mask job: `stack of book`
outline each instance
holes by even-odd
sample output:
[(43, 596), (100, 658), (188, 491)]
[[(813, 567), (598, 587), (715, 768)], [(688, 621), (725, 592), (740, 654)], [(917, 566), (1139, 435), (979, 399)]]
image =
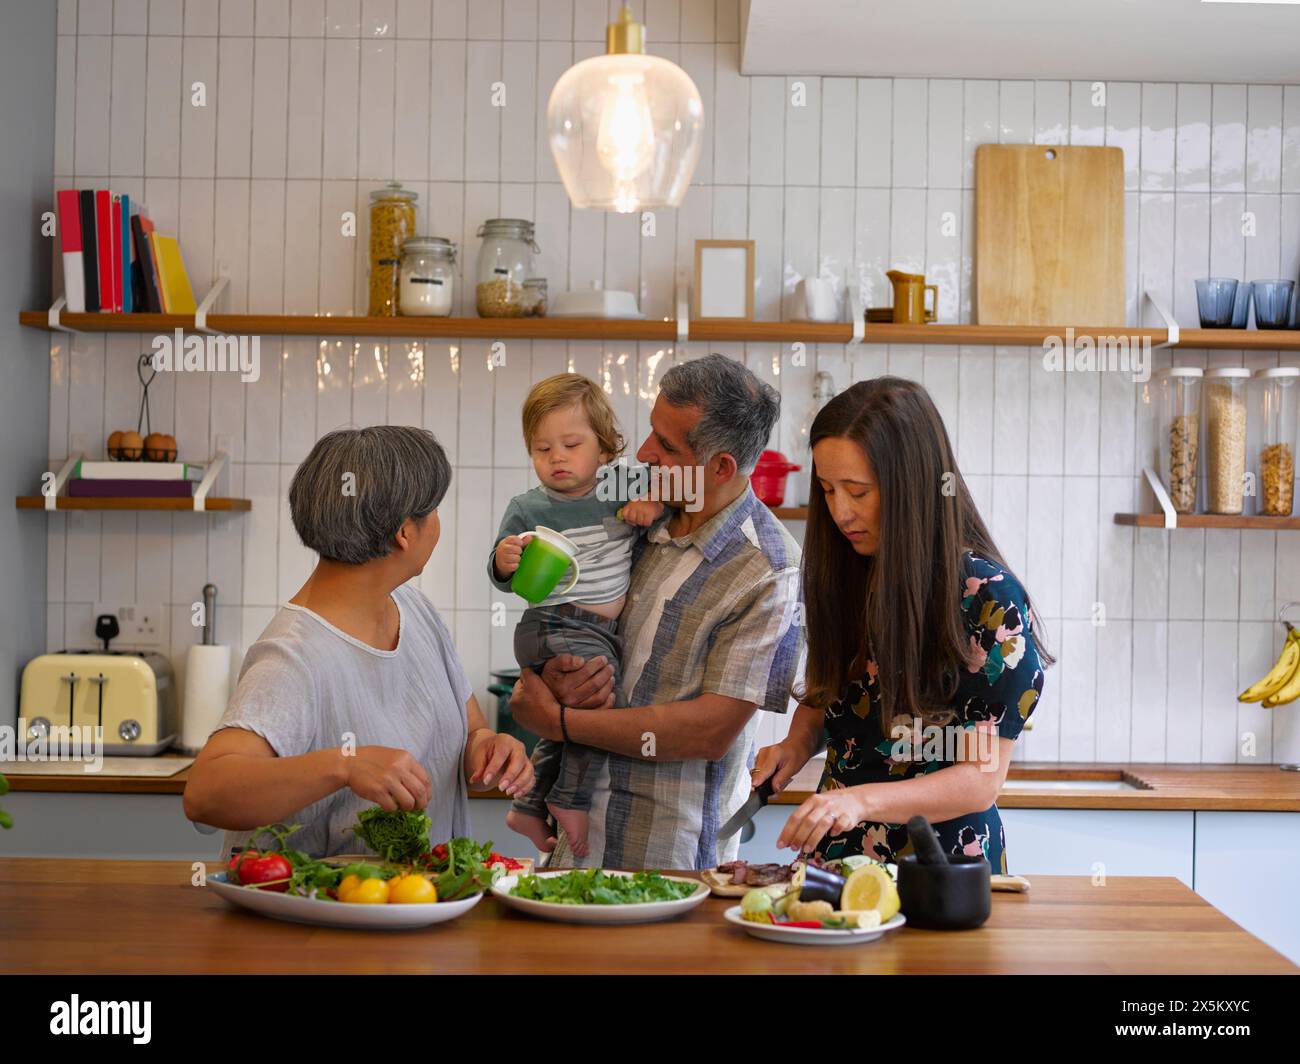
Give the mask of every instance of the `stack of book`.
[(179, 462), (125, 461), (91, 461), (82, 460), (76, 466), (68, 482), (68, 495), (73, 497), (116, 498), (190, 498), (193, 494), (194, 484), (202, 479), (203, 471), (202, 467)]
[(176, 238), (159, 234), (140, 205), (131, 201), (129, 196), (105, 190), (64, 189), (57, 192), (57, 225), (61, 242), (66, 306), (69, 312), (193, 314), (197, 307)]

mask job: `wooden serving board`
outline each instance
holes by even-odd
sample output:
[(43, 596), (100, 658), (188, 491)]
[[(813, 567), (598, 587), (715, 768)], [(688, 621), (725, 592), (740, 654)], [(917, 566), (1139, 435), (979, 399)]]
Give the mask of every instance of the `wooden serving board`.
[(976, 148), (976, 227), (975, 231), (976, 317), (980, 325), (1124, 326), (1125, 322), (1125, 273), (1123, 153), (1121, 148), (984, 144)]

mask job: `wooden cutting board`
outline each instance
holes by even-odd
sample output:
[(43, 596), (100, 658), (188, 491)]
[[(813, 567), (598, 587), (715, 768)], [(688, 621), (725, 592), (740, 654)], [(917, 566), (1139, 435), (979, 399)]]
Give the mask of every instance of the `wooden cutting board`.
[(976, 149), (976, 227), (975, 231), (976, 317), (978, 324), (1004, 325), (1125, 326), (1123, 157), (1122, 148), (985, 144)]

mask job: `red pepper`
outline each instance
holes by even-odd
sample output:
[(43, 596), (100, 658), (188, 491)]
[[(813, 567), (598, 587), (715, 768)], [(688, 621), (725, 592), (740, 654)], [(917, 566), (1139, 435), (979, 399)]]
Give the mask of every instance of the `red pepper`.
[(805, 920), (803, 921), (784, 921), (778, 922), (777, 926), (795, 928), (824, 929), (824, 925), (820, 921)]
[(500, 864), (504, 866), (507, 871), (514, 871), (524, 867), (520, 861), (507, 857), (495, 852), (491, 852), (488, 857), (485, 863), (490, 867), (495, 864)]

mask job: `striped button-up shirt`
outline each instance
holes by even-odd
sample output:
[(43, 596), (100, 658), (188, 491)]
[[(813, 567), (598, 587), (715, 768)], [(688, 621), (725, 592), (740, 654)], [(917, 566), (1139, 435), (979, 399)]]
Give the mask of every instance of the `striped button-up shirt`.
[[(630, 589), (619, 623), (625, 650), (616, 704), (622, 707), (674, 703), (713, 693), (749, 702), (764, 710), (786, 712), (801, 648), (802, 630), (795, 613), (800, 598), (798, 545), (785, 528), (747, 487), (744, 494), (689, 535), (673, 539), (661, 523), (636, 546)], [(660, 761), (611, 753), (597, 779), (590, 813), (589, 856), (575, 859), (562, 833), (549, 865), (620, 868), (703, 869), (737, 857), (739, 833), (719, 841), (718, 829), (748, 798), (756, 721), (752, 715), (728, 752), (719, 760)]]

